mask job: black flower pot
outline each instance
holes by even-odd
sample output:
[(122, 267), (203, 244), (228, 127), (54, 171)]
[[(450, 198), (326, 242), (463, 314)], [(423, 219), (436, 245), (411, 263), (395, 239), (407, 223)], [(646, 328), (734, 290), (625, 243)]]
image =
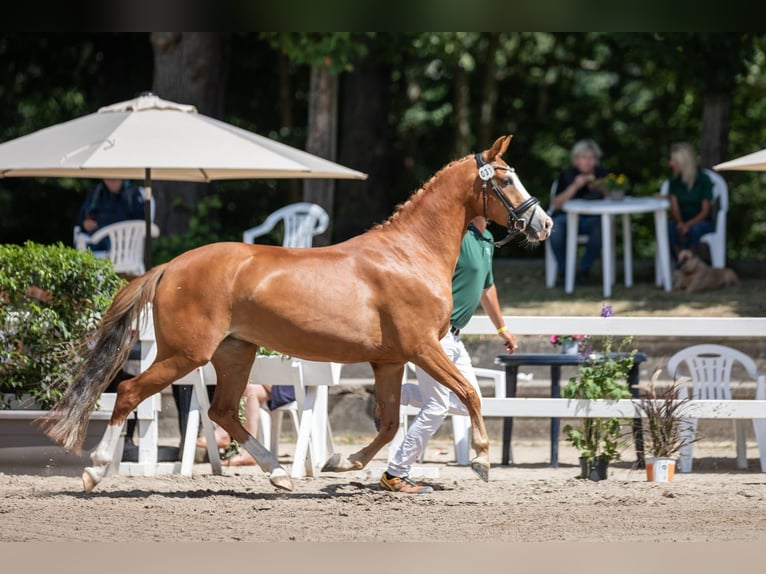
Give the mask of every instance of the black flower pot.
[(581, 474), (580, 478), (585, 478), (594, 481), (606, 480), (608, 475), (607, 471), (609, 462), (606, 458), (599, 457), (593, 460), (589, 460), (584, 457), (580, 457)]

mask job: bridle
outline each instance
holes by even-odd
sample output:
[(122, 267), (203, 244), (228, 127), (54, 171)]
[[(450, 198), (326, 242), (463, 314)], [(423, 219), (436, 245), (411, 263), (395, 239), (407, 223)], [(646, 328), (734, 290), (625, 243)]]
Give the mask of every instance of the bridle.
[(521, 216), (539, 204), (539, 200), (535, 197), (531, 196), (515, 208), (502, 192), (495, 182), (494, 177), (496, 169), (503, 169), (515, 174), (514, 168), (507, 166), (502, 166), (488, 163), (484, 161), (480, 153), (476, 153), (474, 157), (479, 168), (479, 176), (482, 182), (482, 196), (483, 202), (484, 218), (487, 219), (487, 183), (489, 182), (493, 191), (499, 200), (506, 209), (509, 215), (507, 225), (507, 236), (499, 242), (495, 242), (495, 247), (502, 247), (517, 235), (525, 230), (528, 223), (527, 218)]

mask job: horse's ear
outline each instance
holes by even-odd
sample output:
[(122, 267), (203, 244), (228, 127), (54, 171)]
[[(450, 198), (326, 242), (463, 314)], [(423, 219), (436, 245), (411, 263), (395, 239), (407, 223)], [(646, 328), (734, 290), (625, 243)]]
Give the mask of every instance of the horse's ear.
[(493, 143), (492, 147), (483, 153), (483, 157), (486, 162), (492, 162), (496, 157), (501, 157), (508, 147), (513, 135), (509, 134), (508, 136), (501, 136)]

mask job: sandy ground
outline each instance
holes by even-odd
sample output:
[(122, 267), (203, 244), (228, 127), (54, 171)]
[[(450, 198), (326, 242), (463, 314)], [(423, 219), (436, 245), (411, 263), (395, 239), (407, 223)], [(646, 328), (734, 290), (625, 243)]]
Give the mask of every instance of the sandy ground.
[[(296, 481), (294, 493), (276, 493), (262, 473), (255, 468), (225, 469), (224, 476), (211, 476), (209, 464), (196, 465), (194, 477), (107, 477), (92, 495), (84, 495), (78, 478), (0, 474), (0, 541), (400, 541), (654, 541), (766, 541), (766, 474), (760, 474), (756, 448), (748, 448), (749, 470), (736, 470), (733, 444), (698, 443), (695, 455), (695, 473), (678, 475), (671, 484), (646, 483), (644, 471), (631, 469), (632, 456), (610, 468), (609, 480), (596, 483), (577, 479), (576, 453), (562, 442), (561, 467), (553, 470), (547, 465), (548, 445), (527, 443), (514, 444), (515, 466), (493, 465), (489, 483), (480, 482), (467, 467), (453, 466), (449, 442), (431, 442), (421, 469), (439, 476), (425, 481), (436, 488), (433, 494), (410, 496), (381, 491), (376, 484), (385, 463), (382, 455), (371, 463), (368, 471), (346, 474), (324, 474), (317, 478)], [(353, 452), (359, 445), (343, 444), (337, 450)], [(493, 459), (499, 456), (499, 444), (492, 444)]]

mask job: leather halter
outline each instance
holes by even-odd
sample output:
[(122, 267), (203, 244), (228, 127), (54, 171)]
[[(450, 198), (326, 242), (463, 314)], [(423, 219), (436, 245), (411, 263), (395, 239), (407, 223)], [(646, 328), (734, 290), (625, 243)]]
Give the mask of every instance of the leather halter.
[(507, 209), (509, 215), (507, 225), (507, 236), (499, 242), (495, 242), (495, 247), (502, 247), (527, 228), (528, 220), (522, 215), (539, 204), (539, 200), (535, 197), (531, 196), (515, 208), (502, 192), (495, 182), (494, 177), (494, 169), (504, 169), (511, 172), (515, 172), (514, 168), (503, 166), (495, 166), (484, 161), (480, 153), (476, 153), (474, 157), (479, 168), (479, 175), (482, 182), (482, 192), (484, 216), (485, 220), (487, 219), (487, 185), (488, 181), (494, 193), (502, 204)]

